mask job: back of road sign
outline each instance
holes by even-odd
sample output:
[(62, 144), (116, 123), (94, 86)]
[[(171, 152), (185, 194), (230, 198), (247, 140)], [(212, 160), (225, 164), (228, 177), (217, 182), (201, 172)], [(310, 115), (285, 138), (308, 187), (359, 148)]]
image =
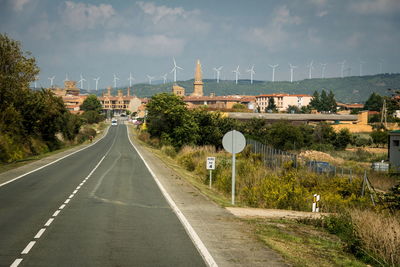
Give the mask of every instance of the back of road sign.
[(246, 141), (244, 136), (241, 132), (234, 130), (233, 130), (226, 133), (223, 138), (222, 143), (225, 150), (233, 154), (239, 153), (244, 149), (246, 145)]

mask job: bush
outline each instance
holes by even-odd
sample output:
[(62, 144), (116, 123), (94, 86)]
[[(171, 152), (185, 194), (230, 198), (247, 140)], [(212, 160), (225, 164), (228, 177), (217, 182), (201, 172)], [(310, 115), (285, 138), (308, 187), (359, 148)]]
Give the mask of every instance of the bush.
[(90, 139), (90, 136), (95, 137), (96, 135), (96, 130), (90, 127), (84, 127), (78, 134), (76, 138), (77, 143), (82, 143)]
[(173, 146), (162, 146), (161, 151), (166, 155), (172, 158), (175, 158), (177, 154), (176, 150), (175, 149)]

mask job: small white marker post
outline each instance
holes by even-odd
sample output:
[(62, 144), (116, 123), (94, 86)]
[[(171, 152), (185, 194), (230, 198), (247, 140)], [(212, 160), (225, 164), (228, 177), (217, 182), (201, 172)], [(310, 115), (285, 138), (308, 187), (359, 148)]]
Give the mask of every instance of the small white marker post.
[(207, 161), (206, 166), (207, 166), (207, 170), (209, 170), (209, 188), (213, 187), (212, 186), (212, 170), (216, 169), (215, 168), (215, 157), (207, 157)]
[(231, 202), (233, 206), (235, 203), (235, 174), (236, 172), (235, 167), (236, 157), (236, 153), (239, 153), (245, 148), (246, 144), (246, 140), (244, 136), (241, 132), (234, 130), (227, 132), (224, 136), (222, 142), (224, 149), (231, 153), (232, 153), (232, 198)]

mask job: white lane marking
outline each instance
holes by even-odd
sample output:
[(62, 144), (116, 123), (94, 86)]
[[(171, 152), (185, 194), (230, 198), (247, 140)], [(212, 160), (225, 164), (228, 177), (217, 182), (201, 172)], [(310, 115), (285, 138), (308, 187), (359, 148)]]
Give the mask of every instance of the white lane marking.
[(15, 260), (10, 266), (11, 267), (16, 267), (21, 263), (23, 259), (19, 258)]
[(74, 194), (71, 194), (68, 198), (70, 199), (74, 197)]
[(70, 199), (67, 199), (64, 203), (64, 204), (68, 204), (70, 201)]
[(36, 234), (34, 238), (36, 239), (40, 238), (45, 231), (47, 229), (43, 228), (39, 230), (37, 234)]
[(79, 190), (81, 187), (82, 186), (77, 186), (76, 190)]
[(53, 217), (59, 216), (57, 215), (62, 211), (58, 210), (57, 211), (56, 210), (52, 216)]
[(94, 145), (101, 140), (106, 136), (110, 127), (108, 127), (107, 130), (102, 137), (95, 142), (83, 148), (71, 153), (64, 156), (49, 163), (42, 166), (38, 168), (21, 175), (8, 181), (1, 184), (0, 183), (0, 187), (10, 183), (23, 177), (39, 170), (51, 165), (68, 157), (72, 155), (88, 148)]
[(21, 253), (22, 254), (28, 254), (29, 252), (35, 244), (37, 242), (35, 241), (31, 241), (25, 248)]
[(77, 190), (75, 190), (74, 189), (73, 194), (75, 194), (79, 191)]
[(54, 218), (50, 218), (45, 224), (46, 227), (50, 226), (50, 225), (54, 220)]
[(127, 127), (127, 132), (129, 141), (140, 157), (149, 171), (165, 198), (183, 225), (186, 231), (192, 240), (199, 252), (202, 256), (208, 266), (217, 267), (217, 264), (208, 250), (186, 218), (182, 212), (181, 212), (176, 204), (170, 196), (164, 187), (158, 179), (155, 174), (147, 163), (144, 159), (142, 155), (133, 143), (130, 138), (129, 133), (129, 127)]
[(67, 205), (63, 204), (58, 208), (61, 210)]

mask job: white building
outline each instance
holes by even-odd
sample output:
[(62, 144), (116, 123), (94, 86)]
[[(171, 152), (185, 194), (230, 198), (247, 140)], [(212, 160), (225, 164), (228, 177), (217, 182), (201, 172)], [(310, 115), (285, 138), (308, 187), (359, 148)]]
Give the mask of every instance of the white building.
[(286, 94), (264, 94), (266, 95), (262, 95), (256, 96), (256, 105), (259, 107), (261, 111), (266, 111), (268, 104), (270, 98), (273, 98), (278, 111), (286, 111), (289, 106), (296, 106), (299, 108), (309, 105), (310, 101), (311, 101), (312, 97), (311, 95), (301, 94), (296, 94), (292, 95)]

